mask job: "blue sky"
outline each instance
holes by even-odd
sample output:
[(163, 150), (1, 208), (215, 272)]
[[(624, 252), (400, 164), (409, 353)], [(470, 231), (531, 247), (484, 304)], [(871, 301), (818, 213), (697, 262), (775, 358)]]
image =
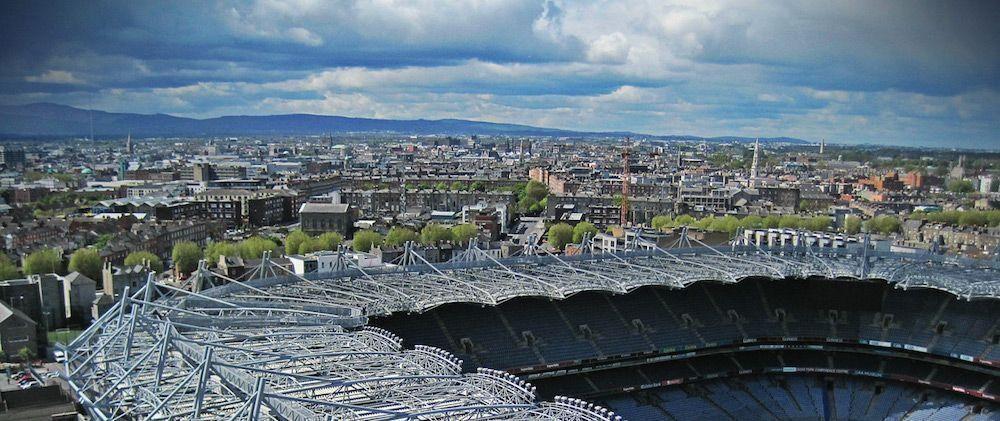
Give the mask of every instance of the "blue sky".
[(246, 114), (307, 113), (383, 118), (460, 118), (582, 130), (623, 130), (659, 134), (789, 136), (837, 142), (1000, 148), (1000, 5), (987, 1), (867, 1), (723, 0), (523, 1), (263, 0), (231, 2), (5, 2), (0, 8), (0, 103), (52, 102), (111, 111), (173, 114), (194, 117)]

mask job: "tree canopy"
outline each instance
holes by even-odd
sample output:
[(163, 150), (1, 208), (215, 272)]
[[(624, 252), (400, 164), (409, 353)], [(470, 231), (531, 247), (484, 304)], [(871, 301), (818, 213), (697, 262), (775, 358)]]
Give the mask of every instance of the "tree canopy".
[(260, 259), (266, 251), (272, 252), (278, 247), (276, 242), (269, 239), (257, 236), (253, 236), (242, 241), (238, 245), (238, 249), (241, 257), (245, 259)]
[(579, 223), (573, 227), (573, 232), (572, 241), (575, 243), (579, 243), (583, 241), (584, 235), (589, 233), (591, 237), (599, 232), (595, 225), (586, 221), (584, 221)]
[(824, 231), (829, 229), (833, 222), (832, 218), (825, 216), (804, 217), (793, 215), (769, 215), (765, 218), (755, 215), (751, 215), (741, 218), (731, 215), (727, 215), (723, 217), (708, 216), (700, 219), (696, 219), (689, 215), (681, 215), (673, 219), (665, 215), (659, 215), (651, 219), (650, 224), (654, 229), (663, 230), (673, 227), (687, 226), (701, 230), (734, 234), (741, 229), (784, 228), (800, 229), (818, 231)]
[(147, 251), (138, 251), (128, 254), (123, 263), (127, 266), (131, 266), (143, 264), (144, 262), (148, 262), (149, 268), (154, 271), (159, 272), (163, 272), (163, 264), (160, 258), (152, 253)]
[(468, 223), (457, 225), (451, 228), (450, 233), (452, 240), (459, 244), (466, 244), (471, 240), (478, 236), (478, 228), (475, 224)]
[(572, 227), (565, 223), (559, 223), (550, 227), (547, 233), (548, 243), (558, 250), (563, 250), (563, 248), (573, 240), (574, 233)]
[(923, 212), (914, 212), (911, 216), (912, 218), (953, 225), (966, 226), (984, 226), (991, 227), (1000, 226), (1000, 210), (994, 210), (982, 211), (971, 210), (967, 211), (953, 211), (931, 212), (927, 213)]
[(24, 262), (23, 272), (28, 275), (35, 274), (58, 273), (62, 273), (62, 260), (58, 251), (53, 248), (45, 248), (31, 253), (25, 257)]
[(548, 185), (532, 180), (516, 190), (518, 194), (518, 207), (520, 212), (536, 214), (544, 210), (546, 205), (549, 192)]
[(94, 248), (82, 248), (77, 250), (71, 255), (68, 267), (68, 271), (76, 271), (93, 280), (100, 279), (103, 263), (98, 250)]
[(420, 235), (421, 243), (425, 245), (436, 245), (443, 242), (452, 240), (452, 232), (440, 224), (434, 223), (430, 223), (423, 228)]
[(198, 267), (198, 263), (202, 256), (202, 249), (194, 242), (185, 241), (176, 243), (173, 248), (171, 256), (173, 263), (178, 271), (184, 274), (188, 274), (194, 271)]
[(17, 266), (4, 254), (0, 254), (0, 281), (4, 280), (15, 279), (22, 277)]
[(950, 180), (946, 186), (948, 191), (956, 193), (970, 193), (975, 191), (974, 185), (971, 181), (967, 180)]
[(416, 232), (408, 228), (402, 227), (393, 227), (388, 232), (383, 243), (387, 246), (394, 247), (398, 247), (410, 241), (419, 241), (420, 237)]
[(372, 230), (362, 230), (354, 234), (352, 242), (352, 246), (355, 251), (362, 252), (368, 252), (374, 247), (382, 245), (383, 240), (382, 235)]
[(844, 224), (844, 230), (846, 234), (855, 235), (861, 232), (862, 222), (860, 218), (853, 216), (846, 216)]
[(323, 250), (335, 251), (344, 241), (344, 237), (340, 233), (331, 231), (321, 234), (316, 238)]
[(893, 233), (899, 232), (902, 224), (898, 218), (891, 216), (877, 216), (866, 221), (864, 225), (869, 233), (877, 233), (885, 235)]
[(217, 266), (220, 256), (240, 256), (240, 251), (236, 244), (229, 242), (211, 242), (205, 249), (204, 254), (205, 258), (211, 266)]
[(651, 220), (651, 225), (654, 229), (659, 230), (664, 230), (670, 228), (673, 221), (671, 217), (667, 215), (656, 215)]
[(310, 239), (310, 236), (301, 230), (294, 230), (287, 235), (284, 242), (285, 254), (288, 255), (299, 253), (300, 245)]

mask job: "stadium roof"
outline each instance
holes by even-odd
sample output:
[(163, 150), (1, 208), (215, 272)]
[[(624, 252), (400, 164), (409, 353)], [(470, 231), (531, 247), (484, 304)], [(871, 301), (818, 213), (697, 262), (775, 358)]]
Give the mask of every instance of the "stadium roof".
[[(422, 311), (450, 302), (466, 302), (494, 305), (518, 296), (538, 296), (560, 299), (582, 291), (600, 290), (616, 293), (626, 293), (639, 287), (651, 285), (679, 288), (704, 280), (732, 283), (748, 277), (793, 278), (818, 277), (886, 280), (901, 288), (935, 288), (965, 299), (1000, 298), (1000, 264), (993, 261), (962, 260), (935, 255), (832, 249), (810, 252), (792, 250), (771, 251), (741, 246), (723, 251), (709, 248), (659, 249), (621, 253), (582, 254), (574, 256), (538, 255), (499, 260), (475, 249), (466, 250), (466, 261), (434, 265), (411, 260), (412, 265), (380, 272), (351, 267), (346, 258), (340, 265), (344, 270), (333, 273), (320, 273), (298, 276), (281, 269), (260, 268), (261, 279), (234, 282), (205, 291), (205, 295), (244, 305), (274, 305), (322, 312), (324, 308), (353, 309), (363, 316)], [(215, 305), (202, 299), (190, 299), (187, 304), (194, 307)]]
[(735, 282), (748, 277), (829, 277), (888, 280), (901, 288), (922, 287), (941, 289), (967, 299), (1000, 297), (997, 262), (956, 260), (939, 256), (831, 250), (786, 249), (764, 250), (748, 245), (725, 250), (707, 248), (651, 249), (617, 254), (531, 255), (498, 261), (472, 246), (449, 264), (429, 265), (408, 246), (399, 266), (378, 271), (360, 269), (340, 252), (336, 272), (296, 276), (266, 258), (243, 279), (225, 279), (201, 267), (194, 277), (193, 290), (221, 283), (225, 285), (197, 292), (155, 282), (153, 277), (138, 291), (129, 294), (68, 347), (67, 378), (86, 408), (98, 419), (141, 418), (250, 419), (521, 419), (604, 420), (617, 418), (607, 410), (571, 398), (558, 398), (553, 402), (538, 402), (532, 386), (506, 373), (488, 369), (462, 374), (460, 361), (444, 350), (421, 346), (403, 350), (400, 339), (386, 330), (365, 326), (369, 315), (422, 311), (450, 302), (469, 302), (493, 305), (522, 295), (561, 298), (593, 289), (622, 294), (648, 284), (680, 288), (701, 280)]

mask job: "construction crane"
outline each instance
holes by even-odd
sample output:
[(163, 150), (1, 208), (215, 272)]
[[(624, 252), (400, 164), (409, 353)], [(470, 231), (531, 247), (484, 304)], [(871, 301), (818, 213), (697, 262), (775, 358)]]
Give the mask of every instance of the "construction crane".
[(622, 196), (620, 208), (620, 225), (624, 228), (629, 220), (628, 214), (629, 210), (630, 171), (629, 162), (629, 157), (630, 153), (629, 146), (630, 141), (628, 137), (626, 137), (622, 154), (623, 162), (622, 188), (621, 193)]

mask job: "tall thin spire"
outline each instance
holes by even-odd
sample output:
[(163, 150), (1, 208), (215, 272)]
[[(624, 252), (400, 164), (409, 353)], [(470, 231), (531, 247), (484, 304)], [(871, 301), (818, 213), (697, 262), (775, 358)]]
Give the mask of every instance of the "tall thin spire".
[(756, 138), (754, 146), (754, 152), (750, 172), (750, 187), (755, 187), (757, 180), (759, 176), (759, 170), (760, 148), (759, 138)]
[(134, 153), (134, 146), (131, 139), (131, 132), (129, 129), (126, 142), (126, 152), (130, 155)]
[(620, 208), (620, 225), (624, 228), (629, 221), (629, 210), (630, 180), (630, 167), (629, 160), (630, 156), (629, 145), (630, 138), (626, 137), (625, 142), (625, 147), (622, 154), (623, 171), (622, 180), (622, 198)]
[(821, 155), (823, 155), (825, 150), (825, 139), (821, 139), (819, 151), (820, 156)]

